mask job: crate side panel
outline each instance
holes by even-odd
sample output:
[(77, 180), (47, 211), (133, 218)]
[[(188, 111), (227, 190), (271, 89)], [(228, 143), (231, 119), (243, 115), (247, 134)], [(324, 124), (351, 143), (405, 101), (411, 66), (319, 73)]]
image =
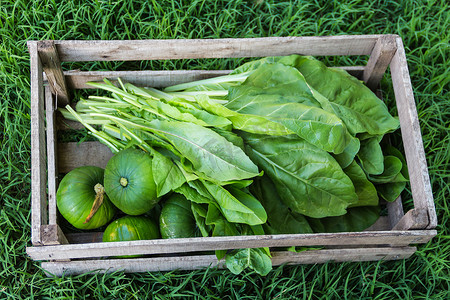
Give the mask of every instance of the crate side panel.
[[(64, 275), (77, 275), (92, 271), (97, 271), (102, 273), (119, 271), (130, 272), (142, 272), (169, 271), (178, 269), (185, 270), (190, 270), (206, 268), (225, 268), (224, 260), (218, 261), (215, 255), (198, 255), (196, 256), (181, 256), (150, 258), (124, 259), (96, 260), (88, 260), (64, 262), (43, 262), (42, 267), (51, 275), (61, 276)], [(364, 261), (395, 260), (408, 258), (416, 251), (416, 247), (403, 247), (395, 248), (388, 247), (384, 248), (348, 249), (315, 250), (313, 251), (305, 251), (298, 253), (289, 252), (285, 251), (272, 253), (272, 262), (273, 266), (278, 266), (284, 264), (312, 264), (329, 262)]]
[(56, 156), (56, 138), (55, 115), (55, 105), (51, 91), (48, 85), (45, 89), (45, 94), (47, 130), (47, 160), (48, 168), (47, 166), (48, 188), (48, 214), (49, 224), (53, 225), (57, 224), (57, 218), (56, 195), (58, 180), (58, 173), (57, 169)]
[(118, 61), (141, 60), (153, 60), (211, 58), (256, 57), (275, 56), (296, 54), (322, 56), (339, 55), (370, 55), (376, 42), (381, 35), (365, 35), (355, 36), (344, 35), (340, 36), (312, 37), (276, 37), (233, 39), (185, 39), (159, 40), (89, 41), (68, 40), (55, 42), (61, 61)]
[(38, 55), (37, 44), (29, 41), (28, 45), (30, 54), (31, 82), (31, 170), (31, 179), (32, 183), (31, 202), (32, 215), (31, 226), (32, 241), (33, 245), (39, 245), (41, 242), (41, 226), (47, 223), (47, 218), (46, 169), (46, 155), (45, 132), (44, 102), (43, 71), (42, 65)]
[(410, 244), (425, 243), (437, 234), (435, 230), (419, 230), (415, 231), (373, 231), (349, 233), (321, 234), (294, 234), (250, 236), (238, 236), (195, 238), (184, 238), (168, 240), (159, 239), (121, 242), (80, 244), (39, 247), (32, 247), (27, 249), (28, 255), (35, 260), (64, 259), (97, 257), (131, 255), (179, 253), (214, 250), (248, 248), (302, 246), (369, 245), (381, 245), (406, 246)]
[(104, 168), (109, 160), (113, 155), (112, 151), (107, 146), (96, 141), (78, 143), (77, 142), (61, 143), (58, 144), (58, 158), (57, 160), (59, 173), (66, 173), (80, 166), (95, 166)]
[(437, 219), (428, 170), (417, 111), (407, 65), (405, 51), (401, 39), (397, 37), (397, 46), (398, 50), (394, 56), (390, 65), (393, 85), (399, 117), (401, 125), (401, 130), (407, 164), (410, 177), (411, 189), (413, 195), (414, 205), (416, 209), (425, 208), (428, 212), (429, 223), (426, 228), (430, 229), (436, 227), (437, 223)]

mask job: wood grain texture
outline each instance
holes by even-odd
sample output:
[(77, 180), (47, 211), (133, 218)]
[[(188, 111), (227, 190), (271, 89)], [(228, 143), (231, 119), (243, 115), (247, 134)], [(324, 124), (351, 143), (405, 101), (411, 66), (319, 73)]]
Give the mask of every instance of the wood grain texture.
[(421, 229), (426, 228), (426, 227), (429, 223), (428, 214), (427, 210), (422, 208), (416, 208), (408, 211), (397, 223), (393, 228), (392, 230), (410, 230)]
[(307, 246), (360, 245), (384, 245), (405, 246), (418, 243), (425, 243), (437, 234), (435, 230), (418, 230), (416, 231), (375, 231), (348, 233), (291, 234), (250, 236), (237, 236), (194, 238), (185, 238), (166, 240), (161, 239), (102, 243), (78, 244), (27, 248), (28, 255), (35, 260), (70, 259), (130, 255), (182, 253), (213, 250), (247, 248), (272, 247)]
[(379, 38), (374, 47), (364, 71), (363, 75), (363, 79), (366, 84), (370, 89), (375, 90), (379, 84), (385, 72), (391, 61), (394, 54), (397, 49), (396, 38), (399, 36), (395, 35), (386, 35)]
[(389, 230), (393, 229), (394, 227), (400, 220), (405, 214), (404, 213), (401, 196), (400, 196), (393, 202), (388, 202), (386, 205), (388, 210), (389, 226)]
[(51, 90), (54, 95), (56, 95), (58, 105), (64, 106), (68, 104), (70, 99), (69, 92), (67, 88), (60, 61), (58, 52), (54, 43), (54, 41), (48, 40), (43, 41), (37, 41), (38, 53), (40, 58)]
[(404, 47), (401, 39), (397, 37), (397, 50), (390, 65), (392, 79), (399, 119), (400, 120), (402, 137), (407, 164), (410, 178), (411, 190), (414, 202), (414, 206), (418, 209), (423, 208), (428, 211), (429, 223), (425, 228), (430, 229), (437, 227), (437, 219), (426, 159), (415, 102), (411, 83), (409, 75)]
[[(72, 89), (93, 89), (94, 87), (88, 85), (85, 83), (91, 81), (98, 82), (106, 78), (114, 82), (119, 78), (126, 82), (129, 82), (135, 85), (148, 87), (161, 88), (169, 86), (204, 79), (230, 74), (231, 70), (183, 70), (161, 71), (82, 71), (73, 70), (69, 71), (65, 71), (64, 73), (68, 86)], [(361, 78), (364, 70), (364, 66), (352, 66), (350, 67), (340, 67), (359, 79)]]
[(47, 132), (47, 163), (48, 197), (48, 217), (49, 221), (48, 224), (57, 224), (57, 218), (56, 195), (58, 180), (57, 160), (56, 155), (56, 138), (55, 115), (55, 105), (53, 97), (49, 87), (47, 85), (44, 90), (45, 94), (45, 101)]
[[(89, 260), (84, 260), (65, 262), (44, 262), (40, 265), (51, 275), (58, 276), (68, 276), (81, 274), (92, 271), (97, 271), (100, 273), (122, 271), (129, 273), (140, 272), (148, 272), (177, 270), (190, 270), (208, 268), (225, 268), (224, 260), (218, 261), (215, 255), (196, 255), (192, 256), (181, 256), (127, 259)], [(387, 247), (381, 248), (349, 249), (330, 249), (306, 251), (298, 253), (284, 251), (272, 252), (272, 262), (273, 266), (278, 266), (284, 264), (312, 264), (330, 262), (396, 260), (409, 258), (416, 251), (416, 247), (401, 247), (397, 248)]]
[(41, 245), (41, 226), (47, 223), (48, 214), (47, 216), (46, 169), (45, 119), (44, 116), (44, 92), (42, 72), (43, 72), (41, 61), (38, 55), (37, 46), (36, 42), (28, 42), (28, 46), (30, 55), (31, 83), (31, 173), (31, 208), (32, 212), (31, 227), (31, 237), (33, 245)]
[(53, 224), (51, 225), (45, 225), (41, 226), (42, 243), (44, 246), (68, 244), (69, 243), (67, 239), (58, 224)]
[(339, 36), (309, 37), (276, 37), (233, 39), (182, 39), (160, 40), (84, 41), (74, 40), (54, 41), (60, 56), (61, 61), (114, 61), (184, 59), (207, 58), (254, 57), (274, 56), (296, 54), (321, 56), (334, 55), (370, 55), (375, 44), (381, 35), (364, 35), (354, 36), (343, 35)]
[(67, 173), (72, 170), (78, 167), (83, 166), (95, 166), (105, 168), (108, 161), (113, 155), (110, 149), (106, 146), (97, 141), (87, 142), (78, 143), (74, 142), (66, 143), (58, 143), (58, 169), (60, 173)]

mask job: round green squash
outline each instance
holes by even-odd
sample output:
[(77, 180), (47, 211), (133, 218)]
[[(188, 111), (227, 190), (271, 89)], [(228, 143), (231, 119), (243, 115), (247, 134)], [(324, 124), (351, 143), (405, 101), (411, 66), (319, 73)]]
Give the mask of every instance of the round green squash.
[(103, 237), (103, 242), (109, 242), (126, 241), (139, 240), (158, 239), (160, 235), (158, 226), (150, 219), (143, 216), (125, 216), (110, 223), (104, 232)]
[(104, 170), (101, 168), (93, 166), (84, 166), (75, 169), (66, 174), (59, 185), (56, 197), (58, 209), (63, 217), (71, 224), (78, 229), (94, 229), (102, 226), (108, 223), (115, 215), (116, 209), (104, 192), (103, 186)]
[(170, 198), (166, 200), (160, 214), (160, 227), (161, 237), (165, 239), (170, 238), (185, 238), (197, 236), (197, 231), (196, 222), (191, 209), (191, 203), (183, 195), (177, 194), (173, 194)]
[(150, 210), (159, 200), (156, 193), (156, 185), (153, 178), (152, 162), (152, 158), (147, 152), (135, 149), (129, 148), (115, 154), (108, 162), (106, 167), (104, 176), (105, 190), (113, 204), (126, 214), (131, 215), (140, 215)]

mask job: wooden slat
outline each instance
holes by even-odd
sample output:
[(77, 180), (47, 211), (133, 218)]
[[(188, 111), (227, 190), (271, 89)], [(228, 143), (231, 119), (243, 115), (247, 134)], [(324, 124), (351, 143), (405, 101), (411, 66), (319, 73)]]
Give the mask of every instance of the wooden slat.
[(415, 102), (407, 65), (404, 47), (401, 39), (397, 37), (397, 50), (390, 65), (391, 73), (399, 118), (401, 125), (401, 130), (405, 153), (410, 179), (411, 189), (415, 208), (423, 208), (428, 210), (429, 223), (426, 228), (431, 229), (437, 227), (437, 219), (426, 159)]
[[(184, 270), (190, 270), (208, 268), (225, 268), (224, 260), (218, 261), (215, 255), (196, 255), (192, 256), (158, 257), (152, 258), (119, 259), (97, 260), (87, 260), (64, 262), (43, 262), (41, 266), (51, 275), (58, 276), (66, 276), (82, 274), (87, 272), (96, 271), (101, 273), (108, 272), (123, 271), (128, 273), (141, 272), (167, 271), (179, 269)], [(298, 253), (284, 251), (272, 252), (272, 266), (278, 266), (284, 264), (312, 264), (330, 262), (363, 261), (395, 260), (408, 258), (416, 251), (416, 247), (402, 247), (396, 248), (385, 247), (381, 248), (349, 249), (330, 249), (306, 251)]]
[(32, 245), (41, 245), (41, 233), (40, 229), (42, 225), (47, 224), (47, 207), (46, 184), (46, 157), (45, 134), (44, 105), (44, 91), (42, 74), (43, 70), (38, 54), (36, 42), (28, 42), (28, 46), (30, 54), (31, 82), (31, 171), (31, 179), (32, 183), (31, 190), (31, 207), (32, 211), (31, 230)]
[[(83, 232), (79, 233), (73, 233), (65, 234), (70, 244), (94, 243), (102, 242), (103, 232)], [(389, 218), (385, 216), (381, 216), (374, 224), (364, 231), (386, 231), (391, 229), (389, 221)]]
[(393, 202), (388, 202), (387, 204), (389, 223), (389, 230), (393, 229), (394, 227), (400, 220), (404, 215), (404, 213), (401, 196), (400, 196)]
[(45, 88), (46, 118), (47, 128), (47, 159), (48, 197), (48, 210), (49, 214), (48, 218), (49, 220), (48, 224), (57, 224), (57, 218), (56, 195), (58, 180), (58, 174), (56, 160), (56, 139), (55, 116), (55, 105), (52, 94), (49, 87), (47, 85)]
[(402, 230), (421, 229), (426, 228), (429, 222), (428, 217), (428, 213), (426, 209), (421, 208), (417, 208), (408, 211), (397, 223), (393, 228), (393, 230)]
[(58, 52), (54, 43), (54, 41), (48, 40), (37, 42), (38, 48), (38, 53), (40, 58), (51, 90), (53, 94), (57, 95), (57, 101), (59, 105), (64, 106), (68, 104), (70, 99), (69, 94), (63, 73), (59, 56)]
[(397, 35), (386, 35), (379, 38), (373, 49), (369, 59), (363, 75), (363, 79), (366, 84), (370, 89), (375, 90), (379, 84), (387, 68), (388, 67), (397, 48), (396, 39)]
[(51, 245), (57, 245), (68, 244), (68, 241), (58, 224), (53, 224), (51, 225), (45, 225), (41, 226), (41, 228), (42, 244), (46, 246)]
[(75, 40), (55, 41), (61, 61), (118, 61), (139, 60), (213, 58), (248, 57), (259, 57), (297, 54), (321, 56), (336, 55), (370, 55), (376, 42), (381, 35), (371, 35), (349, 36), (344, 35), (340, 36), (312, 37), (277, 37), (234, 39), (195, 39), (185, 40), (181, 39), (171, 40), (162, 40), (84, 41)]
[(58, 169), (60, 173), (67, 173), (75, 168), (82, 166), (97, 166), (103, 168), (105, 167), (108, 161), (113, 155), (110, 149), (106, 146), (96, 141), (86, 142), (78, 143), (74, 142), (66, 143), (58, 143)]
[(375, 231), (348, 233), (290, 234), (274, 235), (217, 237), (197, 238), (184, 238), (168, 240), (161, 239), (102, 243), (78, 244), (27, 248), (28, 255), (35, 260), (85, 258), (130, 255), (152, 254), (183, 253), (199, 251), (244, 248), (275, 247), (306, 246), (355, 245), (381, 245), (406, 246), (410, 244), (425, 243), (436, 235), (436, 230), (418, 231)]
[(389, 221), (389, 218), (386, 216), (380, 216), (376, 222), (371, 226), (368, 228), (364, 230), (367, 231), (384, 231), (389, 230), (391, 229)]

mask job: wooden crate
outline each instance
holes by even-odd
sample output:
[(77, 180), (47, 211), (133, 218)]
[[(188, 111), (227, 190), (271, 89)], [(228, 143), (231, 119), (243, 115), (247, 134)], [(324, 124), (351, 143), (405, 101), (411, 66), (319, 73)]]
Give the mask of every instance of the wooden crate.
[[(273, 264), (304, 264), (328, 262), (390, 260), (407, 258), (415, 252), (414, 244), (428, 242), (436, 233), (437, 221), (417, 113), (402, 40), (396, 35), (361, 35), (357, 36), (314, 37), (278, 37), (243, 39), (107, 41), (29, 41), (31, 73), (32, 186), (32, 247), (27, 248), (28, 255), (35, 260), (41, 260), (43, 268), (54, 275), (77, 274), (92, 270), (137, 272), (180, 269), (192, 269), (213, 266), (223, 267), (223, 262), (218, 262), (214, 255), (198, 255), (203, 251), (254, 247), (323, 246), (321, 250), (314, 250), (295, 253), (285, 251), (273, 252)], [(60, 174), (82, 165), (95, 165), (103, 167), (112, 155), (109, 149), (97, 142), (69, 143), (57, 143), (55, 136), (56, 132), (63, 129), (57, 121), (56, 106), (68, 103), (70, 89), (82, 89), (91, 88), (84, 83), (102, 79), (106, 77), (112, 80), (118, 77), (137, 85), (159, 87), (226, 74), (230, 71), (187, 70), (165, 71), (62, 71), (61, 62), (86, 61), (115, 61), (278, 56), (296, 54), (319, 56), (370, 55), (367, 66), (344, 67), (349, 72), (365, 81), (373, 90), (377, 85), (389, 65), (409, 172), (414, 208), (404, 214), (401, 199), (388, 204), (388, 216), (382, 217), (370, 228), (362, 232), (345, 233), (291, 234), (252, 236), (238, 236), (147, 240), (107, 243), (101, 243), (102, 232), (64, 234), (58, 225), (55, 195)], [(144, 258), (114, 259), (121, 255), (140, 255), (149, 255)]]

